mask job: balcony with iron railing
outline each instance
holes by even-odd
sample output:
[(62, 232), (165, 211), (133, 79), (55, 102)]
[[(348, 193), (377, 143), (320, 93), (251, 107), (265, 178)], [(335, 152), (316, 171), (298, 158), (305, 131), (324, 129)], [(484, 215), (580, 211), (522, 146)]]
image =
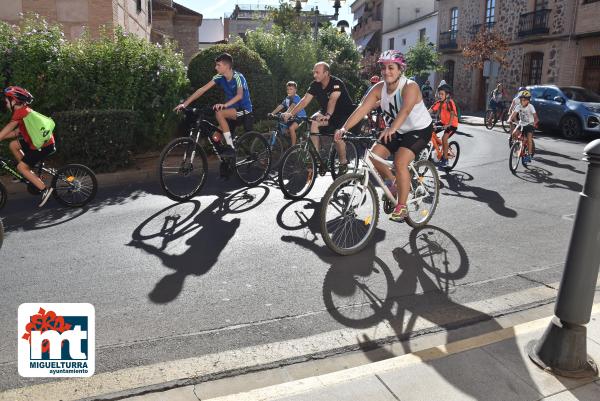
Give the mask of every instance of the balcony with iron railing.
[(492, 31), (495, 25), (495, 22), (485, 22), (487, 23), (478, 24), (474, 24), (471, 29), (471, 35), (473, 39), (480, 31)]
[(455, 49), (459, 46), (457, 44), (458, 30), (442, 32), (439, 35), (438, 49)]
[(521, 14), (519, 20), (519, 27), (518, 36), (521, 38), (534, 35), (545, 34), (549, 33), (549, 17), (551, 10), (549, 9), (540, 10), (527, 13)]

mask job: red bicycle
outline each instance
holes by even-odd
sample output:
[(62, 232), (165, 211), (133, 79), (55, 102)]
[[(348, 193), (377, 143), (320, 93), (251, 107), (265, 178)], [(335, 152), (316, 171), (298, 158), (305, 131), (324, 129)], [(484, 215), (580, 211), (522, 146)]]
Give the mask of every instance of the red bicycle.
[[(529, 154), (532, 155), (535, 153), (535, 143), (532, 138), (532, 150), (530, 153), (528, 150), (528, 143), (527, 136), (522, 133), (520, 130), (519, 133), (513, 143), (510, 150), (509, 161), (509, 168), (512, 173), (515, 173), (517, 169), (520, 161), (522, 163), (523, 167), (527, 168), (528, 164), (525, 157)], [(519, 126), (515, 130), (516, 132)]]

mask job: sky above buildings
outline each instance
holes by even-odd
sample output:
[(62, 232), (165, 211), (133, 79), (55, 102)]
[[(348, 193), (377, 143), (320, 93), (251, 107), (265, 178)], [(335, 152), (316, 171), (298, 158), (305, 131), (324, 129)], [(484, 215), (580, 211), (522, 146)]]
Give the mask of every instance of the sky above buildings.
[[(268, 5), (275, 6), (279, 4), (279, 0), (188, 0), (176, 0), (176, 2), (184, 6), (200, 13), (206, 18), (216, 18), (223, 17), (226, 12), (228, 14), (232, 12), (236, 4)], [(318, 6), (320, 13), (334, 14), (333, 1), (323, 0), (310, 0), (306, 3), (303, 3), (303, 10), (309, 10), (313, 7)], [(343, 2), (339, 12), (339, 20), (347, 20), (351, 26), (353, 25), (350, 5), (354, 0)]]

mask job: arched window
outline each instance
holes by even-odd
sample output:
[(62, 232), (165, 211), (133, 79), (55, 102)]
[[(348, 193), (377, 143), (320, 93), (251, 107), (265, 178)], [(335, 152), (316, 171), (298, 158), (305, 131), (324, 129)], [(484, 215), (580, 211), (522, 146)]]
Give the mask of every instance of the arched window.
[(544, 52), (531, 52), (525, 54), (523, 67), (521, 84), (524, 86), (529, 85), (536, 85), (541, 84), (542, 74), (543, 68), (543, 64)]
[(443, 78), (446, 82), (448, 84), (452, 87), (454, 86), (453, 83), (454, 75), (455, 63), (453, 60), (449, 60), (444, 63), (444, 65), (445, 71), (443, 75)]

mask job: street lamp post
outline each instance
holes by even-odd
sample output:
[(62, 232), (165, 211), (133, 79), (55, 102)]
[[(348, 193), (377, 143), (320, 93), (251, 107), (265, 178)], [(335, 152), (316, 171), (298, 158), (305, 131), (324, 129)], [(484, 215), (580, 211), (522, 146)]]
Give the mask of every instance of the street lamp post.
[[(347, 0), (329, 0), (332, 4), (335, 11), (333, 15), (321, 15), (317, 6), (311, 9), (311, 12), (314, 17), (313, 26), (313, 32), (315, 42), (318, 38), (318, 25), (320, 20), (330, 21), (333, 20), (337, 21), (339, 14), (339, 10), (341, 6)], [(302, 10), (302, 3), (307, 3), (309, 0), (288, 0), (292, 3), (296, 3), (295, 4), (294, 8), (299, 15)], [(344, 30), (343, 25), (338, 24), (337, 27), (343, 31)]]

